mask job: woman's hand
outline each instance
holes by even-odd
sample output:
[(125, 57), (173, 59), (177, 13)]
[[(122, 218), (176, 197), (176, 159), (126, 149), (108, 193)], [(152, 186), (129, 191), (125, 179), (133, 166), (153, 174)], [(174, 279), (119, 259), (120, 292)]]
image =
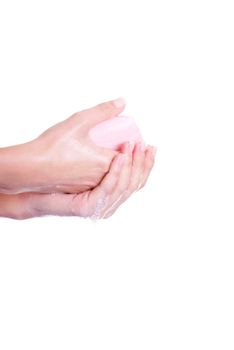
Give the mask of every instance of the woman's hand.
[(46, 131), (36, 139), (22, 145), (9, 147), (0, 149), (0, 192), (9, 194), (25, 192), (35, 192), (46, 193), (50, 192), (73, 193), (78, 193), (95, 187), (101, 180), (108, 170), (110, 164), (117, 152), (112, 150), (96, 146), (89, 138), (89, 130), (97, 124), (105, 120), (118, 116), (123, 110), (125, 105), (122, 99), (121, 99), (100, 104), (92, 108), (76, 113), (64, 121), (52, 127)]
[(134, 145), (129, 144), (125, 144), (122, 149), (120, 154), (117, 155), (112, 162), (108, 173), (104, 177), (98, 186), (91, 190), (78, 194), (64, 194), (56, 193), (52, 194), (26, 193), (15, 195), (0, 195), (0, 216), (5, 216), (20, 219), (24, 219), (39, 216), (47, 215), (78, 216), (88, 218), (95, 220), (110, 217), (123, 202), (133, 193), (145, 185), (154, 164), (155, 152), (155, 148), (150, 146), (144, 148), (144, 145), (138, 144), (132, 149)]

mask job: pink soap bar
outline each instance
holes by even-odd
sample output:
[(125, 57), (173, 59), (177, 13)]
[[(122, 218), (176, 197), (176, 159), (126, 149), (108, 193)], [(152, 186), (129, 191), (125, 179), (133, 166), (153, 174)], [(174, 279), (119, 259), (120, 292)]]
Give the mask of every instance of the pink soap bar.
[(140, 131), (137, 126), (133, 118), (125, 116), (119, 116), (107, 120), (100, 123), (90, 130), (89, 135), (92, 141), (97, 145), (101, 147), (109, 148), (115, 150), (119, 150), (120, 146), (124, 143), (133, 141), (134, 142), (138, 142), (143, 141)]

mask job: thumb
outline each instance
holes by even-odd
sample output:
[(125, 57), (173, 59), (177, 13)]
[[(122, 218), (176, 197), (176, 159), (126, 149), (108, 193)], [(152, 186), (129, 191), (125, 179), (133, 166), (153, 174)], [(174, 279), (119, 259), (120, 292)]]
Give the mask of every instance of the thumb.
[(79, 120), (83, 119), (85, 125), (89, 128), (103, 121), (117, 116), (124, 110), (126, 103), (124, 99), (122, 98), (118, 98), (118, 99), (102, 103), (95, 106), (89, 109), (83, 110), (83, 111), (79, 113)]

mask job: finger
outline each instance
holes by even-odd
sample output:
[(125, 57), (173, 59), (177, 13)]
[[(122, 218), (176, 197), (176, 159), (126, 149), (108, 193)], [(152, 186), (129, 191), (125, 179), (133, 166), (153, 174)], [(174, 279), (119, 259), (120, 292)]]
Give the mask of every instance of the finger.
[(126, 198), (136, 191), (139, 186), (142, 175), (143, 170), (144, 172), (145, 152), (145, 146), (143, 142), (141, 142), (136, 144), (133, 154), (133, 158), (132, 169), (131, 177), (129, 185), (128, 190), (126, 193)]
[(95, 200), (96, 198), (97, 197), (105, 195), (110, 195), (112, 194), (119, 179), (120, 174), (125, 162), (126, 156), (126, 155), (121, 153), (116, 156), (113, 161), (110, 167), (110, 169), (106, 176), (105, 176), (100, 184), (93, 190), (91, 194), (93, 199)]
[(144, 169), (138, 190), (142, 189), (145, 185), (148, 179), (152, 169), (154, 165), (156, 152), (157, 152), (157, 148), (152, 146), (148, 146), (145, 153), (145, 162)]
[(120, 205), (128, 199), (132, 193), (136, 191), (139, 186), (142, 174), (144, 170), (145, 156), (145, 147), (143, 142), (138, 142), (135, 146), (133, 153), (131, 176), (128, 188), (122, 196), (118, 198), (118, 200), (112, 205), (111, 210), (107, 210), (109, 211), (105, 213), (105, 218), (109, 217), (114, 214), (114, 213)]
[(105, 102), (97, 105), (93, 107), (82, 111), (75, 114), (74, 117), (80, 118), (79, 119), (79, 124), (82, 120), (86, 123), (84, 123), (84, 127), (88, 130), (93, 126), (101, 122), (106, 120), (117, 116), (124, 110), (126, 103), (124, 99), (122, 98), (118, 98), (118, 99), (111, 101)]
[[(130, 182), (129, 189), (122, 198), (120, 198), (118, 202), (115, 203), (115, 206), (112, 206), (111, 210), (105, 215), (105, 218), (109, 218), (112, 214), (113, 215), (120, 205), (121, 205), (129, 198), (132, 193), (141, 188), (145, 186), (146, 183), (153, 166), (155, 157), (156, 149), (155, 147), (151, 147), (149, 146), (144, 153), (143, 162), (142, 161), (141, 166), (139, 169), (139, 164), (135, 158), (135, 157), (140, 154), (136, 151), (134, 155), (134, 157), (133, 164), (135, 160), (135, 163), (132, 172), (132, 179)], [(134, 174), (134, 172), (138, 172), (138, 175)]]
[(121, 198), (125, 193), (129, 185), (130, 179), (131, 179), (132, 163), (132, 153), (134, 145), (133, 143), (129, 143), (125, 144), (122, 150), (124, 151), (127, 157), (125, 163), (122, 168), (119, 178), (118, 183), (110, 199), (103, 215), (103, 218), (107, 215)]
[(100, 184), (94, 190), (75, 195), (73, 194), (68, 194), (56, 193), (46, 194), (32, 193), (30, 196), (30, 208), (34, 208), (35, 216), (51, 215), (70, 216), (72, 215), (85, 217), (90, 216), (94, 213), (94, 215), (97, 215), (97, 211), (100, 211), (100, 204), (104, 203), (108, 197), (113, 192), (116, 185), (118, 181), (121, 168), (124, 163), (126, 157), (125, 154), (118, 154), (114, 159), (111, 164), (109, 171)]
[[(113, 161), (111, 165), (108, 173), (103, 179), (99, 186), (98, 186), (93, 190), (89, 192), (88, 199), (87, 196), (85, 201), (87, 209), (86, 212), (92, 220), (100, 219), (102, 215), (104, 208), (108, 205), (110, 196), (111, 196), (118, 182), (121, 170), (124, 165), (126, 157), (125, 154), (118, 154)], [(85, 207), (82, 208), (85, 210)]]

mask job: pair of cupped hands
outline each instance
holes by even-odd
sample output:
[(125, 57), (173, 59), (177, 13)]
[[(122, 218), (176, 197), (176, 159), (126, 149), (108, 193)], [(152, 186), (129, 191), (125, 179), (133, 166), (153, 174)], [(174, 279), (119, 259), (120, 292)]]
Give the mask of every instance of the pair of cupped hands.
[[(122, 98), (102, 103), (93, 107), (74, 114), (70, 117), (48, 129), (36, 139), (24, 144), (7, 148), (2, 157), (3, 161), (8, 169), (8, 180), (0, 184), (0, 199), (4, 200), (5, 216), (22, 219), (46, 215), (53, 215), (89, 217), (94, 219), (107, 218), (111, 216), (121, 204), (125, 201), (136, 191), (142, 188), (146, 183), (154, 163), (156, 148), (152, 146), (146, 146), (143, 142), (123, 144), (119, 151), (100, 147), (93, 143), (89, 136), (89, 131), (100, 122), (119, 116), (125, 108), (125, 102)], [(14, 165), (14, 172), (9, 170)]]

